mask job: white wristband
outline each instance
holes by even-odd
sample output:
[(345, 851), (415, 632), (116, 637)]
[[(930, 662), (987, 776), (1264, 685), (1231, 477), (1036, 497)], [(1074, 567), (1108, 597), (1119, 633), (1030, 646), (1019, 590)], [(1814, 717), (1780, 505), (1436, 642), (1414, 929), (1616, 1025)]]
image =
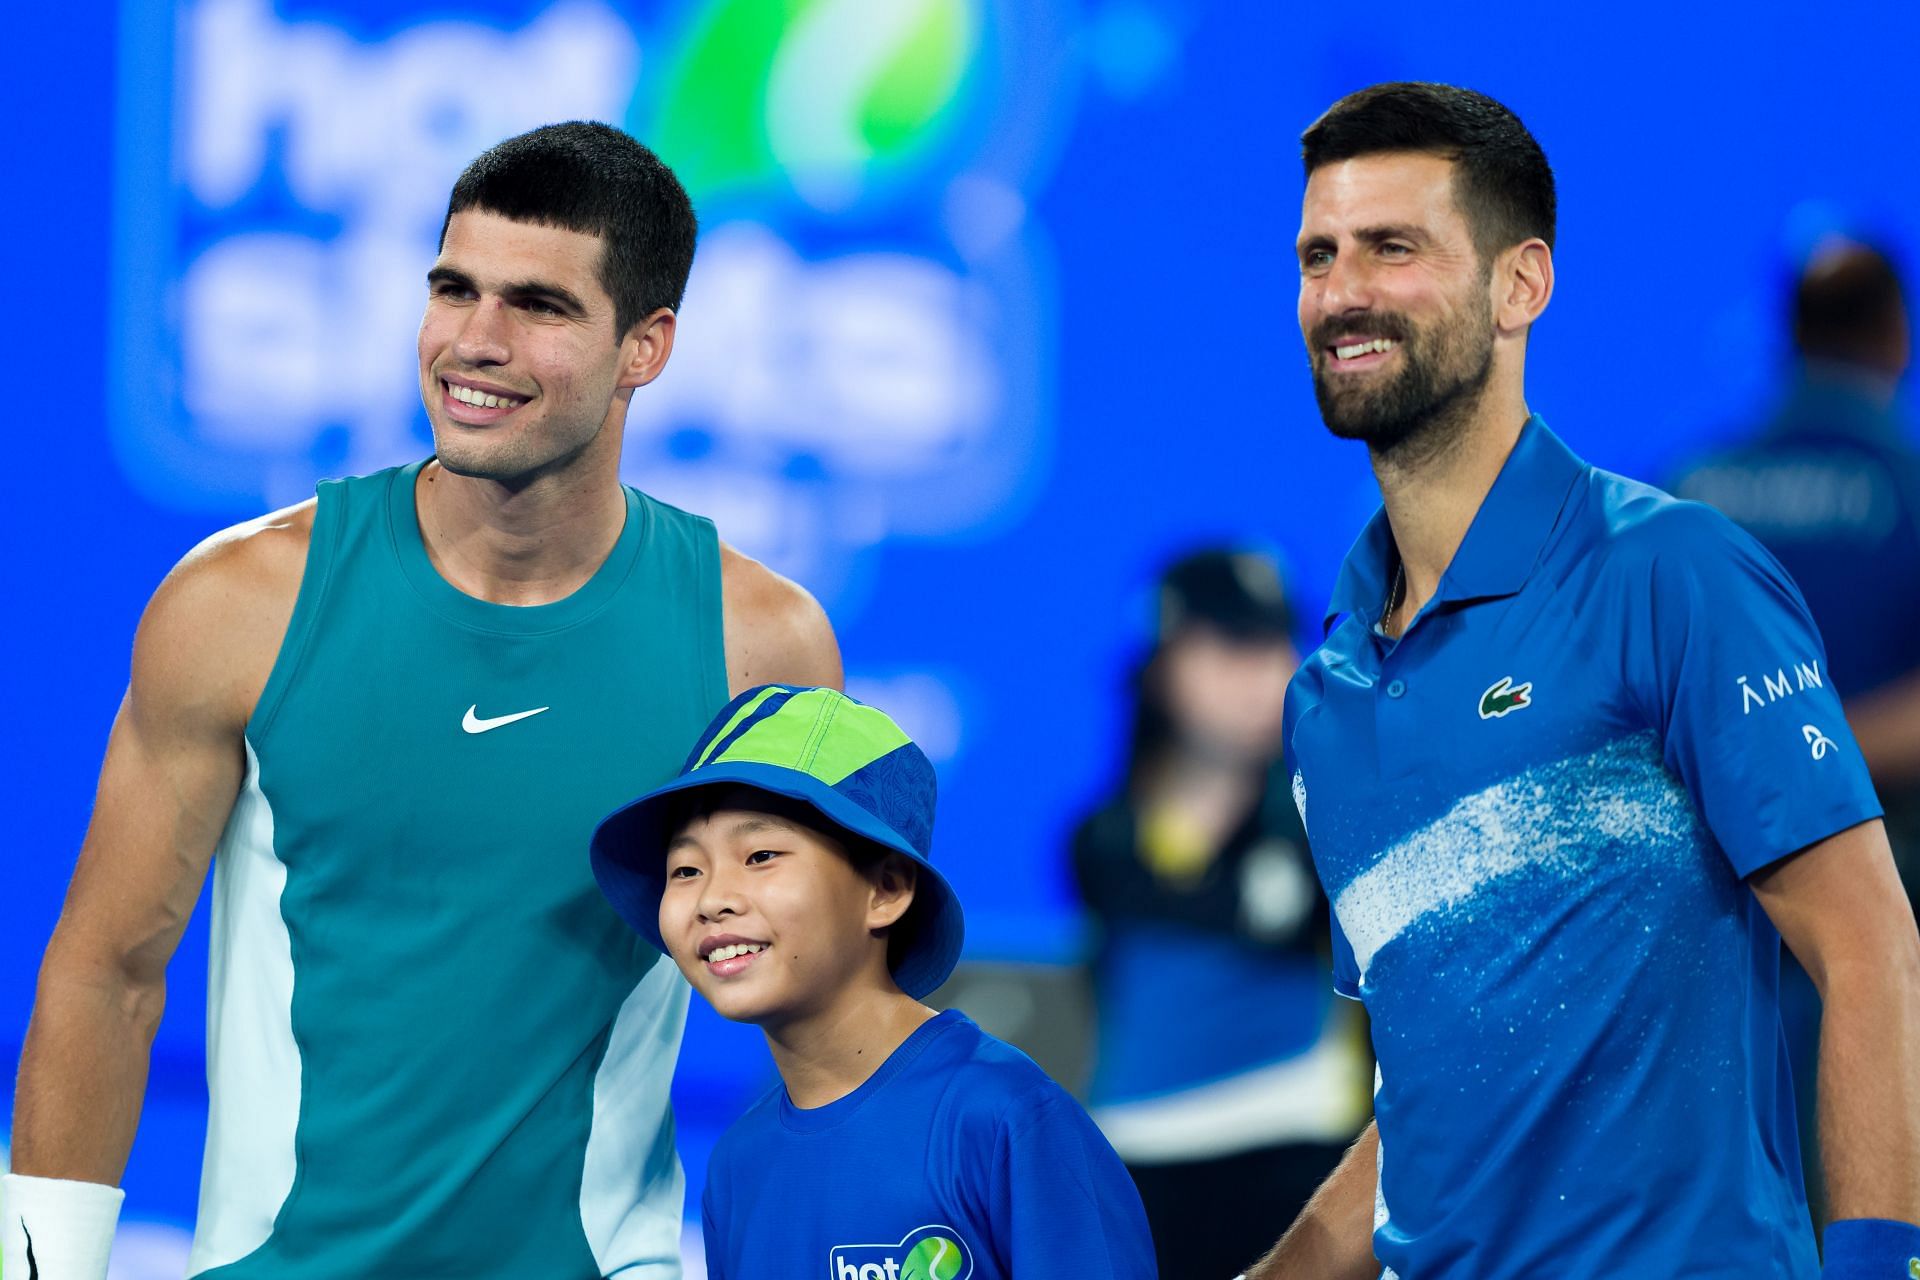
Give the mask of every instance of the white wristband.
[(124, 1191), (99, 1183), (8, 1174), (0, 1182), (0, 1274), (22, 1280), (106, 1280), (110, 1252)]

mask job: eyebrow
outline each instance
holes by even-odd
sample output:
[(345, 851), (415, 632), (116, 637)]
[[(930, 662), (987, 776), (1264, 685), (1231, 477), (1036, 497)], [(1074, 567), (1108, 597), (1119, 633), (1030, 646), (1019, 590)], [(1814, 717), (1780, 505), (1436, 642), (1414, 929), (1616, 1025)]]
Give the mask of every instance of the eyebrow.
[(1387, 224), (1378, 226), (1362, 228), (1354, 232), (1355, 238), (1368, 243), (1377, 243), (1393, 239), (1400, 239), (1424, 242), (1431, 238), (1425, 229), (1413, 224)]
[(735, 836), (750, 835), (772, 830), (798, 832), (801, 828), (796, 824), (773, 815), (761, 814), (752, 814), (737, 821), (729, 827), (728, 833)]
[[(1431, 236), (1424, 228), (1411, 224), (1383, 224), (1356, 229), (1352, 234), (1355, 239), (1368, 244), (1377, 244), (1392, 240), (1406, 240), (1421, 244), (1429, 243)], [(1315, 249), (1328, 249), (1336, 247), (1335, 237), (1321, 233), (1302, 241), (1297, 245), (1297, 253), (1304, 254)]]
[[(729, 825), (724, 834), (736, 838), (773, 830), (799, 833), (802, 829), (799, 825), (771, 815), (750, 814)], [(684, 846), (697, 846), (699, 842), (692, 836), (683, 831), (669, 842), (668, 853)]]
[[(544, 301), (569, 314), (584, 317), (587, 313), (586, 304), (576, 295), (562, 286), (539, 280), (508, 281), (496, 290), (509, 302)], [(472, 277), (456, 268), (445, 266), (436, 266), (427, 273), (428, 286), (450, 285), (478, 290)]]

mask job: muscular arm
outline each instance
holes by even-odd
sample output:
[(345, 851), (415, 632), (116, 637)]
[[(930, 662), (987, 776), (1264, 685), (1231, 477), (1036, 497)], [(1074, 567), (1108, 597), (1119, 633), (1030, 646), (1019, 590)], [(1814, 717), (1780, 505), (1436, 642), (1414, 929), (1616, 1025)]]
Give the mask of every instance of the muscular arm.
[(1781, 935), (1817, 985), (1824, 1003), (1819, 1062), (1819, 1132), (1833, 1218), (1885, 1218), (1920, 1224), (1920, 938), (1892, 863), (1883, 826), (1876, 820), (1850, 828), (1752, 876), (1750, 884)]
[(1375, 1125), (1370, 1122), (1335, 1170), (1320, 1187), (1274, 1248), (1246, 1274), (1246, 1280), (1372, 1280), (1381, 1270), (1371, 1250), (1377, 1174), (1378, 1137)]
[(723, 620), (730, 697), (762, 684), (779, 683), (841, 688), (844, 680), (838, 645), (825, 612), (805, 589), (724, 544), (722, 548)]
[(164, 971), (192, 910), (244, 772), (242, 732), (283, 634), (297, 588), (308, 517), (299, 509), (218, 536), (189, 556), (164, 582), (149, 605), (136, 635), (130, 686), (113, 723), (91, 820), (58, 922), (44, 956), (21, 1064), (15, 1106), (12, 1158), (15, 1173), (112, 1184), (122, 1175), (143, 1099), (151, 1045), (164, 1001)]

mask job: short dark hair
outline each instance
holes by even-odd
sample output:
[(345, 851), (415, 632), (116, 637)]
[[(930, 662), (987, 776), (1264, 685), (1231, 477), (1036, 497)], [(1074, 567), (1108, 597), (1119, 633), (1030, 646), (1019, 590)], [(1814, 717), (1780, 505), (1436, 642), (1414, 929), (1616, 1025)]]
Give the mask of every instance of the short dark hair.
[(1896, 267), (1885, 253), (1866, 244), (1838, 241), (1815, 253), (1796, 282), (1793, 303), (1793, 335), (1796, 346), (1808, 357), (1857, 362), (1885, 343), (1889, 334), (1899, 329), (1905, 306), (1902, 283)]
[(1456, 202), (1468, 222), (1480, 260), (1485, 263), (1500, 251), (1534, 237), (1554, 245), (1557, 202), (1553, 172), (1540, 145), (1511, 110), (1484, 94), (1450, 85), (1419, 82), (1395, 82), (1375, 85), (1341, 98), (1302, 134), (1302, 158), (1307, 176), (1324, 165), (1371, 154), (1399, 151), (1427, 152), (1449, 159), (1455, 164), (1454, 189)]
[(616, 337), (623, 337), (633, 325), (661, 308), (676, 310), (681, 305), (695, 249), (697, 222), (691, 201), (675, 174), (655, 153), (623, 131), (602, 123), (574, 121), (543, 126), (500, 142), (472, 161), (454, 184), (441, 234), (442, 245), (453, 215), (473, 208), (511, 219), (599, 236), (604, 244), (598, 279), (614, 303)]

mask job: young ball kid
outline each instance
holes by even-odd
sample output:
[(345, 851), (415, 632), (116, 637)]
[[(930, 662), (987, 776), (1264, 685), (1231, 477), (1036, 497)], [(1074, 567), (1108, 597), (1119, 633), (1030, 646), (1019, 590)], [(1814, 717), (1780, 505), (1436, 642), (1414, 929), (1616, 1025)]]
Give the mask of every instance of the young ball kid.
[(826, 1276), (830, 1280), (1151, 1279), (1155, 1257), (1138, 1196), (1120, 1161), (1076, 1102), (1022, 1053), (986, 1034), (958, 1010), (937, 1013), (920, 1002), (950, 974), (962, 946), (962, 910), (951, 888), (929, 861), (936, 781), (927, 758), (885, 714), (831, 689), (772, 685), (749, 691), (727, 705), (701, 738), (679, 777), (609, 816), (594, 834), (591, 857), (600, 885), (630, 926), (673, 958), (692, 984), (723, 1016), (762, 1027), (782, 1082), (748, 1110), (714, 1149), (702, 1206), (710, 1276), (717, 1280)]

